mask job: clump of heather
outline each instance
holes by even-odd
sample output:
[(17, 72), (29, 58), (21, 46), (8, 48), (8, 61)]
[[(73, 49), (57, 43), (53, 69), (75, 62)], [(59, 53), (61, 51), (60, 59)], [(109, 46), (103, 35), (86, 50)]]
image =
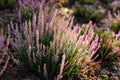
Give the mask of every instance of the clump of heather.
[(100, 47), (97, 52), (99, 55), (96, 60), (102, 60), (110, 58), (113, 58), (117, 56), (115, 55), (119, 55), (120, 51), (120, 40), (119, 33), (117, 34), (113, 33), (115, 32), (109, 31), (98, 31), (97, 33), (100, 39)]
[[(43, 10), (42, 6), (41, 6), (39, 14), (34, 14), (32, 21), (25, 21), (22, 25), (22, 23), (19, 25), (16, 24), (14, 27), (14, 25), (11, 21), (11, 26), (10, 33), (12, 38), (13, 36), (13, 41), (12, 39), (11, 44), (13, 48), (18, 53), (19, 57), (19, 62), (18, 64), (22, 67), (24, 67), (27, 71), (31, 71), (33, 72), (42, 79), (50, 79), (48, 78), (54, 79), (54, 77), (56, 77), (59, 71), (60, 63), (64, 63), (59, 60), (61, 62), (57, 62), (58, 66), (59, 67), (55, 67), (53, 66), (57, 63), (55, 62), (51, 62), (51, 60), (50, 60), (52, 56), (49, 52), (50, 42), (51, 41), (53, 40), (53, 35), (54, 27), (58, 26), (57, 22), (59, 21), (59, 25), (60, 25), (60, 21), (63, 21), (58, 19), (53, 20), (52, 16), (53, 16), (52, 10), (50, 14), (49, 11), (47, 9)], [(65, 26), (67, 24), (63, 23), (65, 24), (62, 23), (61, 25)], [(56, 13), (53, 15), (57, 16)], [(54, 8), (53, 11), (54, 13)]]
[(96, 59), (101, 60), (111, 58), (113, 58), (117, 55), (119, 55), (120, 51), (119, 35), (120, 31), (119, 33), (120, 29), (120, 17), (119, 10), (117, 14), (115, 12), (113, 16), (109, 11), (108, 14), (108, 21), (110, 22), (107, 23), (110, 28), (109, 30), (105, 31), (97, 31), (96, 35), (97, 33), (100, 39), (100, 43), (101, 47), (99, 48), (97, 53), (99, 54), (98, 58)]
[(32, 20), (26, 21), (22, 24), (18, 25), (16, 23), (15, 27), (12, 22), (11, 25), (11, 31), (10, 33), (13, 38), (13, 39), (11, 42), (12, 47), (18, 52), (15, 53), (18, 53), (19, 57), (18, 59), (21, 66), (28, 71), (34, 72), (38, 76), (42, 79), (49, 79), (53, 80), (55, 79), (60, 80), (63, 78), (73, 75), (77, 74), (77, 73), (81, 68), (84, 64), (95, 59), (95, 55), (93, 54), (99, 49), (99, 45), (100, 46), (98, 41), (99, 39), (98, 35), (95, 35), (94, 32), (92, 22), (91, 23), (82, 25), (82, 27), (76, 26), (73, 27), (73, 18), (71, 17), (68, 19), (66, 19), (63, 15), (62, 17), (59, 15), (57, 10), (53, 13), (51, 13), (51, 14), (41, 7), (40, 10), (39, 15), (34, 14)]
[(110, 10), (111, 8), (112, 12), (116, 12), (116, 11), (120, 10), (120, 4), (119, 6), (120, 2), (119, 0), (113, 0), (111, 4), (109, 4), (110, 6)]
[[(18, 11), (19, 10), (20, 10), (23, 16), (27, 18), (30, 18), (33, 14), (34, 13), (38, 13), (39, 11), (40, 6), (42, 5), (46, 6), (46, 4), (51, 3), (55, 2), (53, 1), (55, 0), (18, 0), (18, 7), (16, 7)], [(47, 6), (48, 6), (48, 5), (47, 4)]]
[(3, 36), (0, 34), (0, 77), (6, 69), (8, 64), (9, 58), (7, 55), (9, 43), (9, 39), (7, 39)]
[(19, 8), (21, 8), (25, 10), (31, 10), (29, 9), (36, 11), (34, 10), (39, 10), (40, 5), (42, 4), (51, 3), (55, 1), (56, 0), (19, 0), (18, 3), (19, 4)]
[(118, 33), (120, 29), (120, 12), (118, 10), (118, 13), (114, 13), (114, 15), (112, 15), (109, 11), (108, 14), (108, 18), (110, 26), (111, 29), (116, 33)]
[(112, 52), (111, 53), (117, 56), (118, 55), (120, 55), (120, 31), (116, 34), (114, 34), (114, 38), (115, 38), (113, 42), (112, 43)]
[(50, 46), (51, 51), (56, 51), (54, 52), (50, 52), (54, 54), (52, 59), (54, 62), (59, 61), (59, 57), (64, 54), (66, 55), (66, 60), (63, 72), (63, 75), (68, 76), (70, 76), (78, 73), (79, 70), (87, 63), (94, 60), (96, 58), (92, 56), (94, 55), (94, 53), (98, 50), (99, 46), (98, 40), (99, 38), (98, 36), (94, 34), (93, 26), (91, 22), (89, 24), (85, 24), (80, 27), (78, 26), (74, 26), (73, 30), (72, 28), (71, 30), (71, 25), (67, 26), (60, 26), (55, 30), (54, 31), (54, 36), (53, 41)]

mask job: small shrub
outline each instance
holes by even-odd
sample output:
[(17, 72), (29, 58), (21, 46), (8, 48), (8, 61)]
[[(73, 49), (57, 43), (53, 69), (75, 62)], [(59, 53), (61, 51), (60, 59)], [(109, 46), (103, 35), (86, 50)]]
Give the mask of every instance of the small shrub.
[[(39, 13), (39, 9), (41, 5), (47, 6), (45, 5), (49, 6), (46, 4), (54, 2), (54, 0), (18, 0), (18, 7), (16, 7), (17, 11), (19, 10), (22, 14), (22, 16), (26, 18), (27, 19), (31, 19), (31, 15), (32, 17), (34, 13), (37, 14), (35, 13)], [(43, 6), (43, 8), (44, 8), (44, 7)]]
[(77, 4), (74, 9), (74, 14), (72, 15), (75, 15), (76, 19), (81, 22), (84, 23), (88, 23), (91, 19), (93, 22), (97, 22), (104, 16), (102, 14), (97, 11), (98, 10), (90, 6), (86, 5), (81, 5)]
[[(11, 25), (11, 31), (13, 39), (11, 43), (13, 46), (13, 47), (17, 52), (19, 56), (19, 63), (25, 70), (33, 72), (42, 79), (49, 79), (51, 80), (56, 79), (58, 80), (66, 77), (66, 78), (76, 74), (80, 70), (83, 65), (84, 64), (90, 61), (95, 58), (91, 58), (95, 51), (99, 48), (98, 44), (98, 36), (94, 34), (94, 33), (91, 21), (89, 24), (84, 24), (80, 29), (79, 26), (74, 26), (73, 30), (72, 28), (73, 22), (73, 18), (70, 17), (67, 21), (66, 18), (64, 16), (62, 17), (59, 15), (57, 9), (54, 14), (52, 13), (47, 13), (46, 9), (43, 10), (42, 6), (40, 9), (39, 15), (34, 15), (34, 18), (33, 16), (32, 21), (26, 21), (22, 24), (20, 25), (16, 25), (15, 28), (12, 22)], [(90, 49), (90, 45), (91, 47), (93, 45), (94, 47)], [(93, 40), (93, 44), (92, 42)]]
[(120, 29), (120, 15), (119, 10), (117, 14), (115, 12), (113, 17), (112, 15), (109, 11), (108, 14), (108, 18), (110, 25), (111, 23), (110, 28), (116, 33), (118, 33)]
[(111, 5), (110, 3), (110, 8), (112, 12), (118, 12), (116, 11), (120, 10), (120, 4), (119, 6), (120, 2), (119, 0), (114, 0), (116, 1), (112, 1)]
[(111, 59), (115, 58), (116, 55), (119, 55), (120, 49), (119, 37), (116, 38), (115, 35), (119, 36), (117, 35), (119, 34), (114, 34), (114, 32), (110, 33), (112, 32), (106, 31), (98, 31), (97, 33), (100, 39), (100, 45), (101, 45), (99, 49), (98, 48), (98, 53), (99, 55), (97, 59), (100, 60), (108, 59), (111, 58)]
[[(57, 21), (57, 19), (53, 20), (52, 15), (53, 17), (53, 13), (51, 11), (51, 13), (46, 9), (45, 8), (45, 12), (41, 6), (40, 10), (39, 15), (34, 14), (34, 18), (33, 16), (32, 21), (25, 21), (22, 25), (22, 23), (19, 25), (16, 25), (15, 28), (13, 23), (11, 23), (11, 29), (10, 33), (13, 38), (12, 42), (11, 43), (14, 50), (15, 48), (15, 52), (16, 50), (18, 54), (16, 55), (19, 55), (19, 59), (18, 57), (19, 63), (17, 63), (27, 71), (33, 72), (42, 79), (49, 79), (53, 80), (58, 74), (61, 61), (60, 59), (59, 63), (51, 61), (51, 60), (52, 55), (49, 53), (50, 41), (54, 40), (53, 39), (53, 32), (54, 26), (58, 26), (55, 21)], [(56, 63), (57, 63), (57, 67), (55, 67)], [(51, 10), (54, 11), (54, 10), (55, 9)], [(59, 19), (58, 20), (59, 22)]]

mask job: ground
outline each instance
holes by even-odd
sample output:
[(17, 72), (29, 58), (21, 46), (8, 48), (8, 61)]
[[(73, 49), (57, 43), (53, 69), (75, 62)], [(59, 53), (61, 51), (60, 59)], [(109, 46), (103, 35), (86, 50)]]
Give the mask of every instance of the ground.
[[(119, 57), (114, 60), (107, 60), (99, 62), (95, 62), (88, 65), (81, 70), (80, 70), (76, 80), (119, 80), (120, 78), (120, 57)], [(4, 73), (1, 78), (1, 80), (40, 80), (39, 78), (35, 76), (31, 73), (26, 73), (17, 67), (15, 64), (9, 63), (9, 64), (6, 71)], [(73, 78), (72, 80), (74, 80)]]

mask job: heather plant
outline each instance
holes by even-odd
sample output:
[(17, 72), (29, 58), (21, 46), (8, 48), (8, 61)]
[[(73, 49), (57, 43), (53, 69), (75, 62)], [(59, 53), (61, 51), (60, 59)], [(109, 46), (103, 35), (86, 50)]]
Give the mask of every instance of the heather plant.
[(112, 44), (112, 51), (113, 53), (111, 54), (117, 55), (115, 56), (120, 55), (120, 30), (117, 34), (113, 33), (115, 35), (113, 35), (115, 39), (114, 40)]
[(37, 14), (36, 16), (35, 14), (32, 20), (33, 21), (26, 21), (24, 24), (18, 25), (17, 24), (15, 28), (14, 25), (11, 21), (11, 29), (10, 34), (12, 34), (14, 39), (12, 40), (11, 44), (17, 53), (18, 53), (19, 57), (19, 62), (16, 64), (18, 64), (22, 67), (24, 67), (27, 71), (31, 71), (33, 72), (42, 79), (54, 79), (55, 75), (56, 77), (59, 71), (59, 67), (61, 62), (60, 61), (58, 67), (54, 67), (55, 62), (53, 62), (50, 60), (52, 55), (48, 53), (50, 52), (46, 50), (49, 49), (50, 43), (53, 39), (53, 30), (54, 26), (58, 26), (51, 18), (53, 14), (51, 13), (52, 14), (51, 16), (49, 12), (48, 14), (46, 9), (46, 11), (41, 10), (43, 9), (42, 6), (39, 14), (37, 18)]
[(118, 33), (120, 29), (120, 13), (119, 10), (116, 14), (115, 12), (113, 16), (109, 11), (108, 14), (108, 18), (110, 26), (111, 29), (116, 33)]
[[(97, 22), (104, 16), (99, 12), (98, 12), (96, 8), (89, 5), (86, 5), (76, 4), (74, 8), (74, 12), (73, 15), (75, 16), (77, 20), (83, 23), (88, 23), (91, 19), (93, 22)], [(81, 18), (82, 18), (82, 19), (81, 20)]]
[(98, 49), (98, 53), (99, 55), (96, 60), (102, 60), (111, 58), (112, 59), (116, 57), (116, 55), (119, 55), (120, 51), (120, 45), (119, 40), (120, 42), (119, 37), (119, 33), (117, 34), (113, 33), (115, 32), (105, 31), (98, 31), (100, 30), (94, 32), (97, 33), (100, 39), (100, 48)]
[(60, 31), (54, 31), (57, 33), (54, 33), (54, 37), (53, 41), (51, 45), (53, 49), (53, 51), (57, 51), (54, 53), (56, 53), (53, 57), (54, 62), (55, 61), (58, 61), (60, 56), (63, 54), (67, 55), (66, 56), (66, 60), (64, 68), (63, 76), (65, 75), (70, 77), (71, 76), (77, 74), (78, 72), (82, 67), (84, 65), (89, 62), (94, 60), (95, 58), (94, 53), (98, 50), (99, 46), (98, 40), (99, 38), (98, 36), (94, 34), (92, 23), (90, 21), (90, 23), (86, 25), (87, 24), (82, 25), (82, 26), (80, 29), (79, 26), (74, 26), (74, 27), (72, 30), (71, 27), (65, 26), (59, 28), (58, 26), (58, 30)]
[(95, 59), (94, 54), (99, 48), (99, 44), (98, 42), (99, 38), (98, 36), (94, 34), (93, 26), (91, 22), (88, 24), (84, 24), (82, 27), (76, 26), (73, 27), (73, 18), (71, 17), (68, 19), (67, 19), (63, 16), (61, 16), (59, 15), (57, 10), (53, 13), (55, 14), (51, 13), (51, 14), (41, 7), (40, 10), (39, 15), (34, 14), (34, 18), (33, 16), (32, 20), (26, 21), (22, 24), (18, 25), (16, 23), (15, 27), (14, 25), (11, 21), (11, 26), (10, 33), (12, 38), (13, 36), (13, 41), (12, 39), (11, 44), (13, 48), (19, 56), (18, 60), (19, 60), (18, 64), (24, 69), (28, 71), (33, 72), (42, 79), (49, 79), (53, 80), (54, 79), (59, 80), (66, 77), (70, 77), (71, 75), (75, 75), (81, 69), (83, 65), (90, 61), (92, 61)]
[(113, 3), (109, 4), (110, 8), (110, 9), (112, 12), (116, 12), (116, 11), (120, 10), (120, 1), (119, 0), (115, 0), (111, 2)]
[[(24, 17), (28, 18), (32, 18), (30, 17), (34, 14), (32, 13), (38, 13), (39, 11), (40, 6), (42, 5), (46, 6), (46, 4), (51, 3), (55, 2), (53, 1), (55, 0), (18, 0), (18, 7), (15, 8), (19, 10), (20, 10), (20, 11)], [(48, 6), (48, 5), (47, 4), (47, 6)]]
[(8, 55), (8, 51), (9, 41), (8, 37), (6, 40), (5, 36), (4, 36), (0, 34), (0, 77), (6, 69), (8, 64), (8, 62), (10, 58)]

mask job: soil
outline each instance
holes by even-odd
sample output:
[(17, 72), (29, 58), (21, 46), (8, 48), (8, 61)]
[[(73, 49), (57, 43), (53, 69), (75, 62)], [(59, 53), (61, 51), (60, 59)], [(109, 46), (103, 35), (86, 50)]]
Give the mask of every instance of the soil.
[(80, 71), (78, 76), (80, 80), (82, 79), (83, 80), (89, 80), (87, 79), (92, 80), (119, 80), (120, 78), (120, 57), (115, 58), (117, 59), (111, 60), (105, 60), (99, 63), (92, 66), (87, 66), (81, 71)]
[[(99, 63), (95, 62), (91, 63), (93, 65), (88, 65), (81, 70), (78, 75), (77, 78), (74, 79), (79, 80), (119, 80), (120, 78), (120, 57), (115, 58), (117, 59), (112, 60), (108, 60), (102, 61)], [(23, 71), (16, 65), (11, 63), (9, 63), (7, 68), (3, 75), (1, 76), (0, 80), (39, 80), (41, 79), (37, 77), (32, 73), (27, 73)], [(72, 80), (74, 80), (73, 78)]]
[(26, 73), (25, 71), (21, 71), (23, 70), (21, 69), (17, 66), (18, 65), (12, 64), (9, 63), (7, 68), (3, 75), (1, 76), (0, 80), (41, 80), (35, 76), (35, 75), (31, 73)]

